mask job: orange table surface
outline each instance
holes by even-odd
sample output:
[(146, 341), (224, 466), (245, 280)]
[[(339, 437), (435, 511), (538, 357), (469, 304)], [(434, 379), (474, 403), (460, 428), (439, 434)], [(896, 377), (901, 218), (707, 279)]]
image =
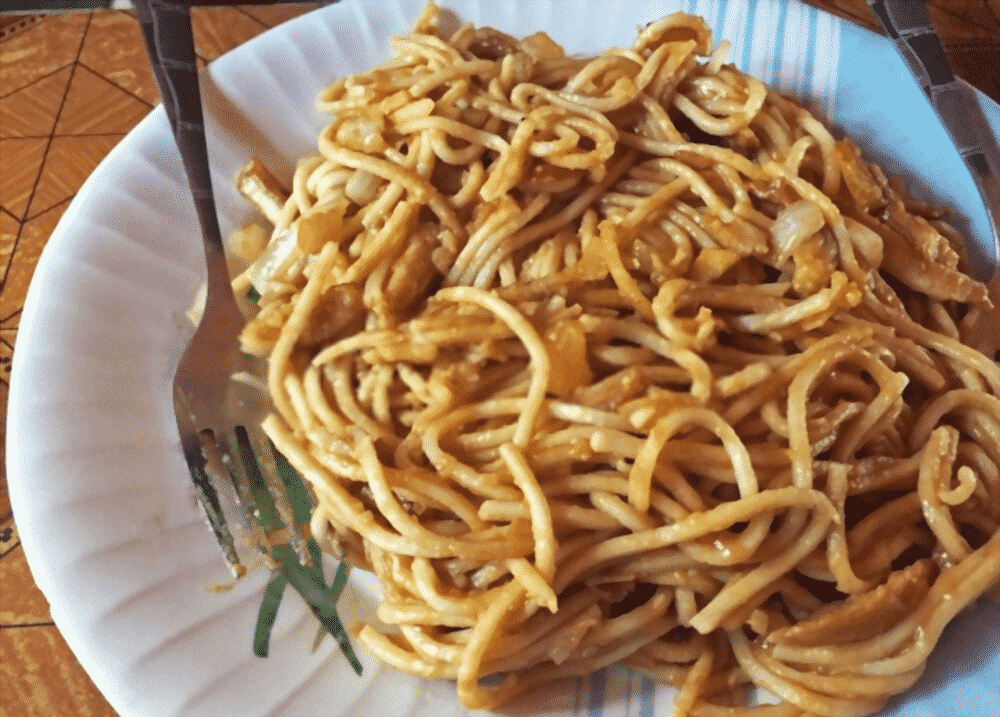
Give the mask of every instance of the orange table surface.
[[(99, 10), (90, 12), (25, 16), (0, 16), (0, 404), (0, 542), (0, 717), (111, 717), (116, 714), (79, 665), (51, 619), (46, 600), (35, 585), (25, 559), (8, 494), (3, 445), (10, 366), (25, 294), (41, 251), (59, 219), (90, 172), (159, 100), (134, 16), (125, 11)], [(1000, 0), (932, 0), (928, 6), (958, 74), (1000, 102)], [(195, 8), (193, 16), (198, 54), (206, 63), (273, 26), (315, 7), (307, 3), (298, 5)], [(808, 0), (868, 27), (877, 27), (865, 0)]]

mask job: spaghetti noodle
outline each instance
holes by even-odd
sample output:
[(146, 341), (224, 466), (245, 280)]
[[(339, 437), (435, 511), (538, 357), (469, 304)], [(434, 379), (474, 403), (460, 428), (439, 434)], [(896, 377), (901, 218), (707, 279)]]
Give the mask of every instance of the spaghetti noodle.
[[(318, 138), (318, 155), (301, 161), (269, 244), (237, 283), (257, 286), (260, 310), (242, 336), (245, 351), (267, 358), (274, 409), (263, 429), (311, 485), (316, 501), (311, 528), (322, 546), (377, 575), (383, 596), (377, 616), (393, 630), (357, 627), (357, 638), (384, 660), (417, 676), (454, 679), (464, 705), (480, 709), (619, 661), (678, 688), (675, 715), (863, 715), (915, 682), (943, 628), (958, 612), (991, 589), (1000, 574), (1000, 367), (961, 343), (964, 315), (986, 304), (984, 287), (964, 274), (962, 242), (934, 207), (910, 199), (847, 139), (838, 140), (802, 106), (724, 63), (702, 19), (678, 13), (641, 28), (633, 47), (573, 58), (542, 33), (518, 41), (497, 30), (456, 27), (431, 4), (410, 35), (393, 39), (396, 58), (369, 73), (343, 78), (318, 98), (333, 120)], [(746, 707), (752, 685), (778, 696), (780, 705)]]

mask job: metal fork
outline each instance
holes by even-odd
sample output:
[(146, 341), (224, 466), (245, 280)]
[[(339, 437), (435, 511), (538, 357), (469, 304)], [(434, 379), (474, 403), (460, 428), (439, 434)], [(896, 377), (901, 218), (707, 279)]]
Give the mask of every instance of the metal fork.
[[(241, 373), (259, 375), (261, 367), (240, 351), (239, 336), (246, 322), (234, 296), (214, 202), (189, 7), (169, 0), (137, 0), (136, 7), (153, 70), (190, 186), (202, 234), (208, 275), (203, 316), (179, 363), (173, 385), (174, 408), (183, 450), (202, 508), (234, 576), (241, 577), (247, 569), (240, 550), (254, 547), (270, 558), (272, 573), (258, 620), (253, 651), (262, 656), (267, 654), (267, 638), (285, 585), (295, 588), (359, 673), (362, 667), (353, 653), (334, 606), (346, 580), (346, 565), (342, 563), (331, 586), (326, 586), (318, 543), (304, 538), (299, 529), (309, 523), (310, 500), (302, 480), (270, 443), (259, 426), (271, 407), (267, 397), (245, 381), (238, 380)], [(228, 526), (234, 522), (244, 529), (235, 536)]]
[(244, 367), (243, 355), (239, 349), (238, 337), (246, 323), (233, 294), (212, 190), (190, 16), (188, 7), (158, 0), (137, 3), (137, 10), (156, 79), (189, 183), (203, 239), (208, 278), (205, 306), (202, 318), (178, 365), (173, 386), (174, 405), (183, 451), (198, 493), (199, 500), (234, 575), (241, 576), (246, 570), (228, 525), (216, 485), (226, 483), (212, 480), (223, 467), (208, 459), (232, 455), (232, 447), (225, 442), (234, 428), (228, 409), (232, 375)]
[[(975, 98), (968, 96), (969, 90), (956, 79), (940, 39), (929, 18), (924, 0), (868, 0), (869, 5), (927, 97), (972, 176), (986, 209), (992, 233), (994, 259), (1000, 264), (1000, 153), (996, 139)], [(996, 360), (1000, 344), (1000, 265), (986, 285), (994, 308), (970, 312), (963, 326), (966, 342)]]

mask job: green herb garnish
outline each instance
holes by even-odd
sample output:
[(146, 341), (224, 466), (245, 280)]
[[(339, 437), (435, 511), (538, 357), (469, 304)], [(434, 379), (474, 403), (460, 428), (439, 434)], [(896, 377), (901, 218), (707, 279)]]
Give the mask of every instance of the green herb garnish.
[[(253, 639), (254, 655), (267, 657), (271, 633), (286, 585), (291, 585), (303, 598), (324, 629), (331, 634), (358, 675), (362, 674), (362, 666), (353, 650), (348, 636), (336, 611), (336, 604), (347, 582), (348, 566), (341, 561), (332, 583), (328, 586), (323, 572), (321, 548), (311, 536), (306, 544), (308, 559), (302, 559), (288, 542), (273, 544), (261, 540), (260, 548), (273, 559), (275, 566), (263, 596)], [(286, 526), (281, 519), (273, 495), (260, 471), (246, 430), (239, 426), (235, 431), (239, 447), (239, 454), (249, 485), (249, 494), (255, 506), (257, 515), (266, 528), (279, 533), (286, 529), (296, 533), (309, 523), (312, 509), (311, 497), (302, 478), (282, 454), (271, 446), (287, 497), (292, 509), (295, 526)]]
[(253, 648), (254, 654), (262, 658), (268, 656), (270, 636), (277, 614), (279, 604), (288, 581), (282, 573), (276, 572), (272, 577), (266, 587), (259, 611), (254, 635)]
[(340, 592), (326, 586), (321, 565), (306, 567), (300, 563), (297, 555), (289, 544), (275, 546), (272, 554), (279, 562), (282, 572), (292, 586), (301, 594), (320, 623), (333, 637), (357, 674), (362, 674), (362, 665), (355, 655), (347, 634), (336, 612), (336, 601)]

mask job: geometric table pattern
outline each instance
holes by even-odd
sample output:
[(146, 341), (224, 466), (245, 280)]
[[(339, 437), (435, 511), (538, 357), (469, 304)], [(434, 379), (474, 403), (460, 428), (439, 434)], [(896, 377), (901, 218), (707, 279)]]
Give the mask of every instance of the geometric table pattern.
[[(24, 296), (43, 246), (80, 185), (104, 157), (159, 101), (137, 23), (132, 13), (113, 9), (79, 13), (0, 17), (0, 717), (115, 717), (115, 712), (93, 686), (53, 624), (45, 600), (33, 582), (20, 545), (7, 490), (3, 445), (10, 364)], [(1000, 0), (932, 0), (928, 6), (957, 73), (997, 100), (1000, 95)], [(208, 62), (271, 27), (316, 6), (306, 3), (298, 5), (218, 7), (194, 8), (192, 15), (199, 62)], [(876, 23), (864, 0), (809, 0), (813, 3), (874, 29)]]

